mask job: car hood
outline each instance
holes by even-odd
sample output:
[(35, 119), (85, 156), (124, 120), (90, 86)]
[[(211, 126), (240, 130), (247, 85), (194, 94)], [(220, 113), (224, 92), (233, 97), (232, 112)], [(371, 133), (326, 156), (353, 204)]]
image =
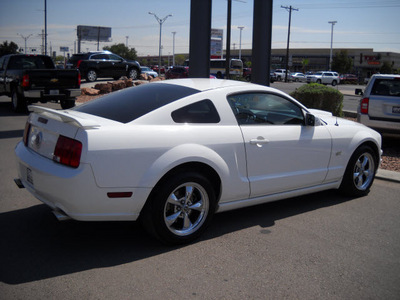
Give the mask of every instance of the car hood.
[(342, 125), (349, 125), (365, 127), (365, 126), (359, 123), (346, 119), (334, 116), (331, 112), (322, 110), (314, 109), (309, 109), (309, 112), (320, 119), (325, 123), (328, 125), (337, 125), (335, 126)]

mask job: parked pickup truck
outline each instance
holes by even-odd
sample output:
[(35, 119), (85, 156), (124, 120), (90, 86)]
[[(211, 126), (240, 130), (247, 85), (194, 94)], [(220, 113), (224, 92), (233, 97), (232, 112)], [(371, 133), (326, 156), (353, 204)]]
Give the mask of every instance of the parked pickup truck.
[(17, 112), (26, 112), (28, 104), (40, 102), (45, 103), (51, 101), (60, 102), (62, 108), (67, 109), (75, 106), (75, 98), (80, 95), (80, 88), (81, 78), (78, 70), (64, 70), (56, 69), (52, 60), (49, 56), (43, 55), (35, 55), (12, 54), (0, 57), (0, 95), (6, 95), (11, 97), (12, 109)]

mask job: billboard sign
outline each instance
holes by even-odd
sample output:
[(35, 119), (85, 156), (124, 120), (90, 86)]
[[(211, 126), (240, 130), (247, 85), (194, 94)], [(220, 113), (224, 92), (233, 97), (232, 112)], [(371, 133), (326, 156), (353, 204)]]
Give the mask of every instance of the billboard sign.
[(211, 58), (222, 58), (223, 54), (223, 30), (221, 29), (211, 29), (211, 45), (210, 54)]
[(92, 41), (103, 42), (109, 42), (111, 37), (111, 27), (90, 26), (78, 25), (77, 28), (77, 32), (78, 40)]

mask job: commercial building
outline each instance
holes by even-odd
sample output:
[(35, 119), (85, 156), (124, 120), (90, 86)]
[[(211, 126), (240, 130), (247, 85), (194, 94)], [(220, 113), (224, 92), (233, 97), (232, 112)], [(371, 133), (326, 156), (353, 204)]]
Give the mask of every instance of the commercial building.
[[(393, 69), (400, 69), (400, 53), (388, 52), (376, 52), (371, 48), (335, 48), (333, 51), (333, 57), (343, 50), (347, 51), (348, 56), (352, 59), (354, 69), (350, 72), (357, 75), (361, 78), (369, 78), (372, 74), (380, 72), (380, 71), (385, 62), (390, 65)], [(329, 70), (330, 48), (318, 48), (316, 49), (290, 49), (289, 56), (289, 70), (293, 72), (302, 72), (324, 70)], [(286, 49), (272, 49), (271, 54), (271, 69), (285, 68), (286, 64)], [(147, 56), (138, 58), (140, 62), (149, 65), (158, 64), (158, 56)], [(252, 49), (241, 49), (241, 57), (244, 63), (251, 61)], [(163, 65), (171, 65), (167, 62), (172, 62), (172, 56), (162, 56)], [(231, 49), (231, 58), (238, 58), (239, 54), (239, 49)], [(189, 54), (183, 54), (187, 59)]]

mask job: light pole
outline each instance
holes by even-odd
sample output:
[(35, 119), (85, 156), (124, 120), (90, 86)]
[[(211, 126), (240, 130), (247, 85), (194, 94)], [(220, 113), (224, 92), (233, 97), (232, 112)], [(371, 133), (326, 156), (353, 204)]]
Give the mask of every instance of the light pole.
[(159, 44), (159, 58), (158, 73), (160, 77), (161, 63), (161, 41), (162, 29), (162, 25), (166, 20), (168, 17), (172, 17), (172, 14), (170, 14), (161, 19), (155, 13), (151, 12), (148, 13), (152, 15), (156, 18), (156, 19), (160, 26)]
[(338, 22), (336, 21), (329, 21), (328, 24), (329, 22), (332, 26), (331, 27), (331, 39), (330, 54), (329, 67), (329, 71), (331, 71), (332, 65), (332, 54), (333, 38), (333, 29), (334, 25)]
[(244, 26), (239, 26), (238, 29), (240, 30), (240, 34), (239, 49), (239, 59), (241, 59), (241, 52), (242, 36), (242, 31), (244, 28)]
[(24, 39), (25, 43), (25, 47), (24, 51), (26, 55), (27, 47), (27, 41), (29, 38), (30, 37), (33, 35), (31, 34), (26, 37), (25, 37), (21, 34), (17, 34), (19, 35)]
[(175, 36), (176, 32), (172, 32), (173, 36), (173, 61), (172, 65), (175, 66)]

